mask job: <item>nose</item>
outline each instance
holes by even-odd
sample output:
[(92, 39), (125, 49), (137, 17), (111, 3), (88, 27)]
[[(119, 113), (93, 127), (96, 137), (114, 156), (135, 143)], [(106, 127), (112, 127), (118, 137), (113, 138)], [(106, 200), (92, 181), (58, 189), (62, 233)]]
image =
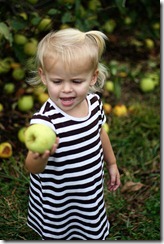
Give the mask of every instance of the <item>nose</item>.
[(68, 93), (72, 92), (72, 89), (71, 82), (63, 82), (63, 85), (62, 90), (64, 93)]

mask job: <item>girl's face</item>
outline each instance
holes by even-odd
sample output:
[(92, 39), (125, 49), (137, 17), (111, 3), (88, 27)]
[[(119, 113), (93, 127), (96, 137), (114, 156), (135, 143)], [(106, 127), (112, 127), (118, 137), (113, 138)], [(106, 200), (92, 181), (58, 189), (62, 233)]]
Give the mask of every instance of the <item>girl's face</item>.
[(45, 60), (45, 72), (40, 67), (39, 71), (42, 81), (47, 88), (50, 97), (53, 102), (62, 110), (68, 114), (76, 117), (82, 117), (88, 115), (88, 107), (86, 99), (86, 96), (89, 90), (89, 87), (94, 85), (96, 83), (98, 74), (98, 70), (91, 69), (91, 64), (86, 60), (80, 60), (77, 62), (66, 67), (60, 58), (55, 63), (54, 60), (55, 59), (47, 58)]

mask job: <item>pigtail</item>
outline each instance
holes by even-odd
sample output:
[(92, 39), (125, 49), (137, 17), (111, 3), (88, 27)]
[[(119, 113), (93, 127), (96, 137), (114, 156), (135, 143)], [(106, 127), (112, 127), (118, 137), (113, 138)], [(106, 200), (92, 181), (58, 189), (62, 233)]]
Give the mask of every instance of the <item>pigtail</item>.
[(94, 43), (95, 41), (98, 48), (99, 59), (100, 59), (104, 51), (106, 46), (105, 41), (106, 40), (108, 40), (108, 37), (103, 33), (99, 31), (90, 31), (86, 32), (86, 37), (87, 35), (90, 39), (94, 40)]
[(108, 71), (106, 66), (100, 62), (101, 60), (101, 58), (106, 46), (105, 40), (108, 40), (108, 37), (103, 33), (99, 31), (88, 31), (87, 33), (86, 31), (86, 36), (93, 40), (96, 44), (98, 48), (98, 67), (99, 72), (96, 84), (90, 88), (90, 91), (93, 92), (102, 92), (102, 89), (104, 85), (105, 81), (108, 76)]

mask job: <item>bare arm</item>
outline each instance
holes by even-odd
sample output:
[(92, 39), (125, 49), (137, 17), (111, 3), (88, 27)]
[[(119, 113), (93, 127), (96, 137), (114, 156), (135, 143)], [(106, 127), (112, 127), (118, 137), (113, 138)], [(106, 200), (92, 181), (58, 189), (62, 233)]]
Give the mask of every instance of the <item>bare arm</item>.
[(59, 137), (58, 139), (57, 137), (56, 142), (52, 147), (50, 151), (48, 150), (45, 151), (42, 155), (38, 153), (30, 151), (28, 153), (25, 162), (25, 166), (30, 173), (37, 174), (43, 172), (47, 164), (49, 156), (53, 154), (56, 150), (59, 143)]
[(116, 158), (113, 151), (108, 134), (106, 132), (102, 126), (101, 132), (101, 136), (100, 134), (103, 149), (104, 155), (104, 161), (105, 161), (107, 165), (107, 169), (109, 173), (110, 177), (110, 179), (107, 184), (109, 192), (110, 191), (115, 191), (120, 185), (120, 176), (117, 165), (116, 160)]

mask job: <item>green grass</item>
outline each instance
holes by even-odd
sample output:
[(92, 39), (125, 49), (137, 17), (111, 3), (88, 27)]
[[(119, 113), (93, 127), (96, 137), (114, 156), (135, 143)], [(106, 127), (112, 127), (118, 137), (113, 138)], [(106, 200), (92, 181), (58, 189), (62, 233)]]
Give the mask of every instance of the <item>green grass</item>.
[[(159, 109), (160, 99), (158, 95), (160, 90), (156, 90), (156, 92), (144, 95), (142, 101), (140, 101), (140, 108), (133, 113), (125, 117), (121, 118), (109, 114), (110, 130), (110, 137), (117, 159), (117, 161), (121, 175), (121, 179), (122, 185), (118, 191), (114, 193), (110, 193), (105, 189), (105, 195), (108, 217), (111, 224), (110, 234), (107, 240), (160, 240), (160, 113)], [(25, 153), (20, 151), (18, 155), (14, 154), (10, 159), (3, 159), (0, 163), (0, 187), (1, 191), (0, 204), (0, 240), (40, 240), (40, 237), (31, 230), (26, 224), (28, 201), (29, 173), (24, 170), (24, 161)], [(141, 188), (136, 190), (130, 190), (122, 191), (123, 186), (128, 182), (134, 182), (143, 184)], [(128, 100), (130, 105), (133, 101)]]
[[(117, 117), (112, 117), (111, 122), (111, 130), (109, 134), (115, 151), (121, 175), (122, 186), (119, 191), (113, 194), (106, 192), (107, 209), (109, 218), (111, 222), (111, 230), (109, 238), (111, 240), (160, 240), (160, 119), (158, 103), (159, 99), (156, 94), (151, 94), (147, 101), (142, 101), (140, 111), (121, 119)], [(131, 190), (127, 187), (127, 191), (122, 192), (122, 188), (127, 182), (134, 182), (143, 184), (141, 188), (137, 190)], [(151, 104), (153, 99), (154, 100), (155, 104)], [(157, 98), (156, 100), (152, 98)]]

